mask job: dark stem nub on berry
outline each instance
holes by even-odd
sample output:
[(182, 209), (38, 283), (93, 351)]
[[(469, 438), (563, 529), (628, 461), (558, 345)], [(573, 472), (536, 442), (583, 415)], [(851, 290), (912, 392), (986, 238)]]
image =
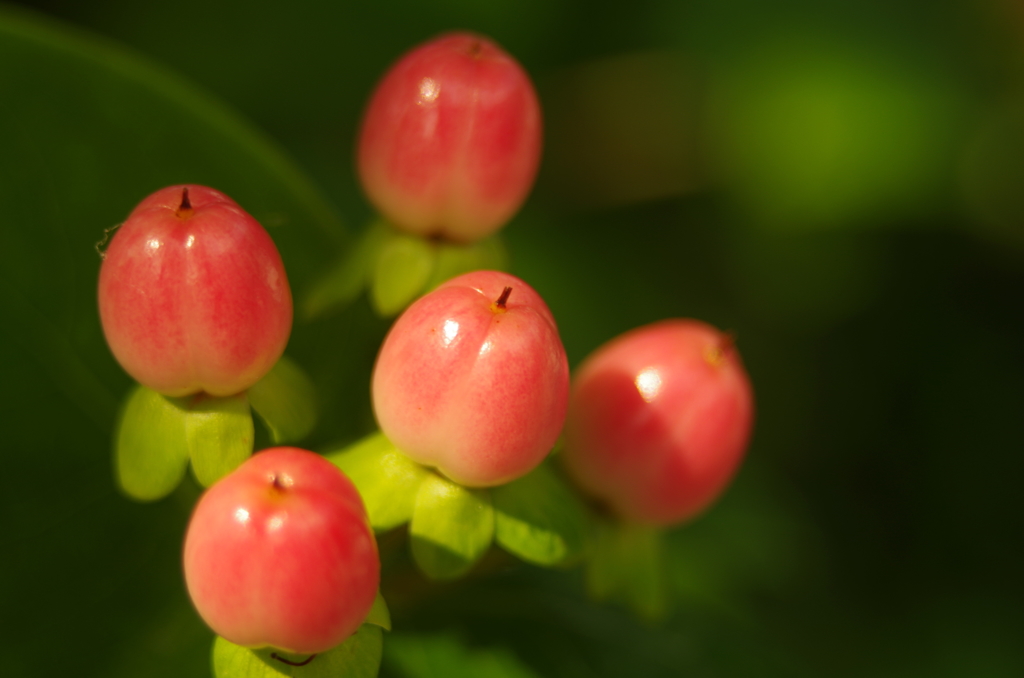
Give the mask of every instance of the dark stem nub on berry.
[(477, 58), (481, 57), (482, 49), (482, 43), (478, 40), (474, 40), (468, 47), (467, 51), (470, 57)]
[(192, 216), (193, 210), (188, 193), (188, 187), (182, 187), (182, 196), (180, 204), (176, 210), (176, 214), (179, 218), (186, 219)]
[(500, 309), (505, 309), (507, 302), (512, 290), (512, 286), (508, 286), (504, 288), (502, 293), (496, 302), (496, 307)]
[(272, 658), (290, 666), (300, 667), (308, 664), (318, 655), (316, 654), (310, 655), (308, 658), (300, 662), (294, 662), (283, 657), (282, 657), (275, 652), (270, 655)]
[(705, 360), (714, 367), (722, 365), (735, 346), (735, 332), (729, 331), (720, 334), (718, 341), (711, 347), (705, 351)]

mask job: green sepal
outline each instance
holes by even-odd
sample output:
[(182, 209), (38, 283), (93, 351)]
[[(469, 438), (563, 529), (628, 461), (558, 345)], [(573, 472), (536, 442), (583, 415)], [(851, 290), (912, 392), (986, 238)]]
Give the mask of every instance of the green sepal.
[(528, 474), (503, 486), (491, 490), (495, 514), (495, 541), (511, 553), (526, 561), (543, 566), (550, 566), (566, 564), (581, 556), (586, 546), (589, 525), (587, 511), (580, 500), (546, 462)]
[(433, 244), (422, 238), (393, 231), (381, 248), (370, 280), (370, 300), (375, 311), (382, 317), (390, 317), (401, 311), (424, 291), (434, 269), (436, 257), (436, 249)]
[(610, 599), (623, 603), (642, 616), (652, 620), (662, 619), (668, 611), (667, 590), (661, 528), (624, 522), (594, 521), (592, 549), (587, 563), (586, 582), (589, 595), (598, 600)]
[(185, 432), (194, 475), (200, 484), (207, 487), (232, 471), (252, 455), (254, 441), (254, 427), (251, 412), (246, 394), (242, 393), (234, 396), (216, 397), (201, 395), (186, 399), (188, 409), (185, 419)]
[(300, 655), (267, 648), (253, 650), (236, 645), (220, 637), (216, 638), (213, 649), (213, 669), (215, 678), (273, 678), (288, 677), (311, 678), (374, 678), (378, 675), (383, 649), (383, 628), (377, 625), (365, 624), (342, 644), (328, 651), (317, 654), (306, 665), (296, 666), (280, 661), (279, 657), (296, 664), (306, 661), (311, 655)]
[(302, 304), (302, 312), (307, 319), (319, 317), (332, 310), (344, 307), (356, 299), (367, 285), (379, 258), (381, 249), (391, 236), (392, 230), (383, 220), (377, 220), (370, 225), (344, 254), (312, 288)]
[(370, 611), (362, 624), (370, 624), (378, 626), (387, 631), (391, 631), (391, 619), (389, 610), (383, 597), (379, 591), (378, 591)]
[(471, 244), (460, 244), (433, 240), (399, 231), (382, 218), (377, 218), (313, 287), (302, 304), (302, 312), (306, 318), (312, 319), (349, 304), (368, 286), (371, 305), (382, 318), (394, 316), (422, 294), (461, 274), (481, 269), (504, 270), (508, 267), (508, 253), (500, 236), (494, 235)]
[(127, 495), (139, 501), (153, 501), (168, 495), (180, 484), (188, 468), (189, 454), (185, 423), (186, 412), (175, 399), (170, 399), (141, 385), (131, 392), (123, 408), (117, 430), (114, 447), (115, 469), (118, 484)]
[(467, 572), (484, 553), (492, 541), (494, 533), (494, 515), (489, 490), (467, 488), (452, 482), (432, 472), (421, 484), (417, 493), (410, 528), (412, 554), (421, 571), (431, 579), (444, 580), (457, 578)]
[(433, 270), (425, 288), (428, 292), (448, 280), (462, 274), (478, 270), (505, 270), (508, 265), (508, 255), (502, 239), (497, 234), (468, 245), (443, 242), (437, 245), (436, 260)]
[(234, 469), (252, 454), (254, 439), (254, 428), (248, 400), (245, 394), (227, 397), (212, 397), (204, 394), (182, 398), (167, 397), (140, 385), (130, 394), (122, 413), (115, 439), (115, 468), (119, 486), (130, 496), (141, 501), (152, 501), (166, 496), (180, 484), (191, 458), (194, 476), (204, 486), (208, 486)]
[(312, 431), (317, 421), (317, 402), (315, 388), (311, 380), (298, 364), (286, 356), (282, 356), (270, 371), (247, 392), (250, 405), (267, 426), (274, 444), (290, 443), (300, 441)]
[(351, 479), (358, 489), (366, 507), (371, 526), (379, 532), (387, 531), (409, 521), (412, 517), (415, 500), (421, 483), (432, 474), (425, 468), (404, 455), (380, 432), (375, 432), (346, 448), (326, 455), (329, 460), (337, 466)]

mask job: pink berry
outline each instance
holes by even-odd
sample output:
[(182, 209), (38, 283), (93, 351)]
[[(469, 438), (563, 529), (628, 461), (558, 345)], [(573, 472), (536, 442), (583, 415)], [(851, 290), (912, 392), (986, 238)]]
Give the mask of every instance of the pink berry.
[(184, 546), (184, 567), (187, 589), (200, 615), (216, 633), (235, 644), (253, 648), (269, 646), (295, 653), (319, 653), (338, 645), (358, 629), (371, 608), (378, 589), (380, 568), (376, 545), (358, 490), (338, 468), (319, 455), (296, 448), (280, 447), (260, 452), (213, 486), (199, 499), (189, 525)]
[(491, 486), (505, 483), (530, 471), (544, 459), (559, 434), (565, 416), (568, 394), (568, 363), (552, 314), (542, 299), (530, 286), (512, 275), (494, 271), (478, 271), (456, 277), (415, 302), (398, 318), (384, 342), (373, 373), (373, 406), (382, 431), (403, 452), (421, 464), (435, 467), (455, 482), (468, 486)]
[(638, 522), (666, 525), (685, 520), (707, 507), (725, 488), (745, 453), (753, 422), (753, 396), (750, 382), (730, 337), (696, 320), (667, 320), (632, 330), (603, 345), (584, 361), (575, 374), (566, 425), (566, 442), (563, 457), (568, 471), (584, 489), (607, 502), (617, 514)]
[(529, 77), (514, 59), (488, 38), (470, 33), (455, 33), (441, 36), (410, 51), (391, 68), (375, 90), (365, 114), (358, 149), (358, 167), (363, 186), (371, 201), (396, 227), (407, 232), (465, 242), (475, 241), (501, 228), (518, 209), (531, 188), (539, 164), (542, 124), (539, 104)]
[(258, 381), (280, 357), (289, 337), (292, 318), (292, 299), (283, 264), (272, 240), (259, 223), (226, 196), (208, 187), (192, 185), (166, 187), (143, 200), (120, 226), (106, 250), (99, 278), (99, 309), (106, 340), (120, 365), (141, 384), (168, 396), (182, 396), (203, 391), (215, 396), (235, 395)]

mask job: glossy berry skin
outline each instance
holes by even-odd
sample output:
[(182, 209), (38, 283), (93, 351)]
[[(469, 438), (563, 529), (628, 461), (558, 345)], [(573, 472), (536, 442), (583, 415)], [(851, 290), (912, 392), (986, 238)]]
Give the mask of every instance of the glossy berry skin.
[(339, 469), (319, 455), (298, 448), (280, 447), (259, 452), (213, 486), (199, 499), (189, 525), (184, 546), (184, 571), (189, 594), (200, 615), (216, 633), (235, 644), (254, 648), (268, 646), (295, 653), (321, 653), (339, 644), (356, 631), (369, 612), (379, 586), (379, 562), (376, 544), (357, 490)]
[(752, 386), (730, 337), (700, 321), (675, 319), (659, 322), (627, 332), (599, 348), (581, 364), (574, 376), (567, 422), (563, 461), (570, 474), (584, 490), (605, 501), (616, 514), (629, 520), (656, 525), (669, 525), (690, 518), (708, 506), (726, 487), (746, 451), (754, 415)]
[(262, 377), (281, 356), (291, 331), (292, 299), (283, 264), (274, 243), (262, 226), (226, 195), (204, 186), (170, 186), (149, 196), (135, 208), (107, 246), (100, 272), (98, 298), (103, 331), (113, 354), (125, 370), (140, 383), (167, 396), (183, 396), (202, 391), (218, 397), (242, 392)]
[(496, 44), (482, 36), (469, 33), (452, 33), (436, 38), (410, 51), (391, 67), (374, 92), (364, 116), (358, 148), (357, 167), (365, 191), (373, 204), (401, 231), (460, 242), (473, 242), (501, 228), (519, 208), (533, 184), (540, 158), (542, 127), (540, 108), (532, 83), (522, 67)]
[[(568, 363), (553, 317), (541, 297), (521, 279), (498, 271), (476, 271), (450, 280), (412, 304), (395, 323), (382, 345), (374, 370), (372, 385), (373, 406), (382, 431), (400, 450), (419, 463), (437, 468), (452, 480), (467, 486), (491, 486), (505, 483), (529, 472), (546, 457), (561, 430), (568, 399)], [(499, 302), (506, 288), (510, 290), (503, 308)]]

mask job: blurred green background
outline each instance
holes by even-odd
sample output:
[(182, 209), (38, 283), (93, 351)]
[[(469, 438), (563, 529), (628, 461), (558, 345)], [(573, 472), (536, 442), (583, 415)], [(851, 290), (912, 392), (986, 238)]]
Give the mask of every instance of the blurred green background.
[[(396, 564), (391, 586), (395, 631), (385, 637), (384, 676), (852, 676), (1007, 677), (1024, 675), (1024, 511), (1018, 490), (1024, 475), (1024, 302), (1024, 10), (1015, 0), (863, 0), (857, 3), (735, 0), (333, 2), (43, 0), (0, 6), (0, 388), (5, 486), (0, 495), (0, 672), (4, 676), (207, 676), (211, 638), (186, 601), (179, 565), (180, 542), (196, 487), (191, 482), (166, 501), (141, 506), (118, 495), (110, 470), (110, 429), (129, 382), (104, 347), (95, 310), (96, 242), (147, 193), (174, 182), (208, 183), (228, 192), (266, 224), (279, 243), (298, 298), (372, 216), (353, 174), (353, 145), (361, 109), (376, 79), (402, 51), (444, 30), (469, 29), (488, 34), (517, 56), (536, 80), (545, 111), (545, 156), (536, 191), (504, 233), (514, 271), (543, 293), (558, 320), (572, 365), (625, 329), (668, 316), (694, 316), (735, 332), (758, 396), (758, 421), (748, 459), (733, 487), (712, 510), (668, 539), (674, 614), (661, 626), (638, 621), (624, 609), (587, 603), (578, 572), (549, 572), (501, 560), (484, 575), (432, 590)], [(329, 319), (297, 322), (288, 352), (314, 375), (325, 410), (310, 447), (352, 439), (373, 425), (366, 384), (385, 326), (363, 300)]]

